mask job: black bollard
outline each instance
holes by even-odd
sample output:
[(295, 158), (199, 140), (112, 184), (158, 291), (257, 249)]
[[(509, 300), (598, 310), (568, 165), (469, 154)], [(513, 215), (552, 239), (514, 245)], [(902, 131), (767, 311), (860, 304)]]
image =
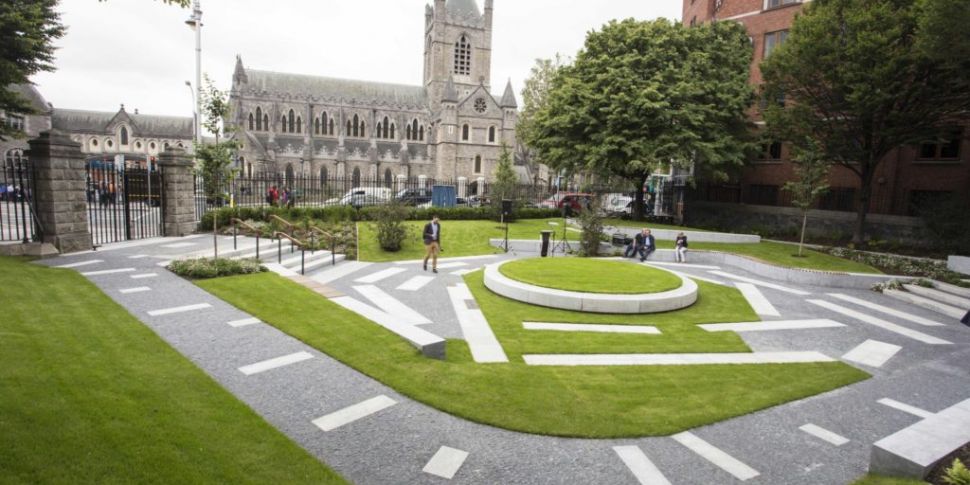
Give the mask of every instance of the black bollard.
[(541, 233), (541, 257), (547, 257), (549, 253), (550, 241), (551, 236), (553, 231), (549, 230), (542, 230)]

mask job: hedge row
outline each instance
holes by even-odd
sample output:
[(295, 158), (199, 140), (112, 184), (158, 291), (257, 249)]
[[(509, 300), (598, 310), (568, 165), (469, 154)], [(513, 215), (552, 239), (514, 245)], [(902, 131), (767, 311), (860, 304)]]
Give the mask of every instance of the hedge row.
[[(199, 230), (211, 230), (214, 218), (218, 218), (219, 227), (226, 227), (234, 217), (243, 220), (267, 220), (271, 214), (295, 223), (308, 219), (332, 222), (363, 221), (372, 221), (376, 219), (378, 207), (368, 207), (357, 210), (347, 206), (321, 208), (276, 208), (272, 207), (250, 208), (222, 208), (210, 211), (203, 216), (199, 226)], [(406, 220), (430, 220), (434, 213), (442, 220), (497, 220), (497, 214), (494, 208), (487, 207), (473, 208), (462, 207), (458, 208), (408, 208)], [(515, 210), (514, 219), (541, 219), (561, 216), (561, 212), (554, 209), (520, 208)]]

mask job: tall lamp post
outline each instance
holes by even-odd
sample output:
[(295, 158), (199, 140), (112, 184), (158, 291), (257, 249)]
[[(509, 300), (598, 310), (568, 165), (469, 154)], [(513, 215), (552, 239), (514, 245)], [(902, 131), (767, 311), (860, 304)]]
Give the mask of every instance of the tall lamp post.
[(198, 137), (199, 131), (199, 118), (198, 105), (196, 99), (196, 93), (192, 86), (192, 83), (186, 79), (185, 84), (189, 89), (192, 98), (193, 110), (193, 141), (194, 145), (198, 145), (199, 141)]
[(202, 136), (201, 123), (202, 109), (201, 105), (202, 101), (201, 88), (202, 75), (201, 70), (201, 43), (202, 13), (199, 0), (195, 0), (192, 15), (185, 23), (191, 27), (194, 31), (196, 44), (195, 50), (196, 56), (196, 77), (194, 97), (196, 120), (195, 142), (198, 146), (202, 141)]

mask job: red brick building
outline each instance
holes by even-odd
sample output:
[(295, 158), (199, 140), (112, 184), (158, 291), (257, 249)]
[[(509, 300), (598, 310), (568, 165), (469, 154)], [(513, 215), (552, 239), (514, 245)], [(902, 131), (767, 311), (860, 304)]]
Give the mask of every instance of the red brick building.
[[(944, 196), (951, 195), (970, 196), (970, 145), (963, 129), (955, 127), (951, 142), (942, 144), (930, 143), (915, 147), (901, 147), (889, 155), (876, 174), (870, 213), (903, 216), (917, 216), (923, 208)], [(739, 22), (747, 28), (754, 48), (754, 56), (750, 76), (751, 84), (761, 84), (760, 63), (771, 50), (785, 41), (789, 27), (802, 8), (802, 0), (683, 0), (683, 23), (693, 25), (714, 20)], [(762, 155), (749, 163), (736, 180), (729, 184), (701, 188), (698, 195), (703, 200), (771, 206), (789, 206), (789, 195), (780, 189), (792, 176), (792, 167), (788, 161), (788, 147), (779, 142), (764, 147)], [(859, 182), (856, 176), (845, 168), (835, 167), (830, 178), (831, 191), (819, 204), (819, 209), (827, 211), (854, 211), (855, 195)], [(754, 108), (751, 115), (757, 123), (761, 122)]]

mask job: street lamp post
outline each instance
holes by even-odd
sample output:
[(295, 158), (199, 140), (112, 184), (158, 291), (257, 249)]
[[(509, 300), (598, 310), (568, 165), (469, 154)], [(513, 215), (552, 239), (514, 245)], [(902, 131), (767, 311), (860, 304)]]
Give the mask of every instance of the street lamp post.
[(194, 31), (196, 44), (195, 50), (196, 56), (196, 77), (194, 97), (195, 113), (196, 121), (195, 140), (196, 146), (202, 142), (202, 136), (201, 123), (202, 109), (201, 105), (202, 101), (201, 88), (202, 77), (201, 68), (201, 54), (202, 50), (201, 45), (202, 12), (199, 0), (195, 0), (192, 15), (185, 23), (191, 27)]
[(199, 141), (198, 137), (199, 131), (199, 119), (198, 106), (196, 100), (196, 94), (194, 90), (190, 81), (186, 80), (185, 85), (189, 88), (190, 94), (192, 98), (193, 112), (193, 141), (194, 145), (198, 145)]

